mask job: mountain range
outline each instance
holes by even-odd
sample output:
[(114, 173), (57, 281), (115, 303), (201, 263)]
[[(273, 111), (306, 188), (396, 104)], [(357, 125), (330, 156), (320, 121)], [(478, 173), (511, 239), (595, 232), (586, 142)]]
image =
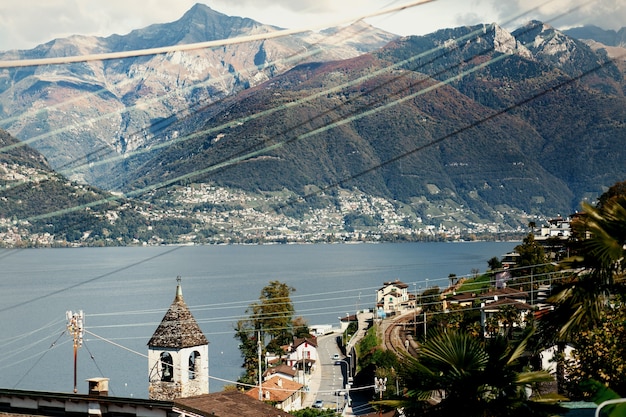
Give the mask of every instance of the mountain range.
[[(186, 209), (179, 191), (199, 183), (256, 196), (246, 201), (266, 200), (253, 209), (305, 221), (316, 209), (343, 212), (343, 229), (373, 230), (396, 215), (403, 230), (461, 230), (489, 224), (484, 230), (523, 228), (529, 221), (576, 211), (583, 200), (593, 201), (603, 190), (626, 177), (625, 133), (624, 30), (613, 32), (592, 28), (578, 28), (562, 32), (535, 20), (511, 33), (494, 24), (445, 29), (424, 36), (398, 37), (363, 24), (210, 49), (138, 58), (5, 70), (0, 75), (0, 126), (46, 156), (51, 168), (71, 179), (122, 194), (154, 207), (168, 205)], [(219, 39), (280, 30), (248, 19), (228, 17), (198, 4), (177, 21), (106, 38), (76, 37), (55, 40), (29, 51), (13, 51), (0, 54), (2, 60), (127, 50)], [(346, 193), (369, 200), (368, 211), (345, 202)], [(392, 209), (371, 213), (378, 202), (386, 202)], [(185, 232), (202, 227), (190, 219)], [(144, 217), (127, 214), (128, 224)], [(192, 207), (207, 203), (206, 195)], [(345, 214), (347, 204), (356, 215)]]
[[(0, 73), (0, 126), (44, 154), (53, 168), (76, 180), (102, 185), (102, 177), (108, 177), (108, 163), (90, 169), (90, 163), (115, 155), (122, 155), (139, 147), (150, 145), (154, 130), (174, 119), (267, 80), (302, 62), (353, 57), (384, 45), (395, 36), (362, 23), (356, 23), (351, 26), (231, 45), (136, 58), (83, 62), (66, 65), (35, 66), (6, 70)], [(250, 19), (227, 16), (197, 3), (177, 21), (154, 25), (133, 31), (126, 35), (113, 35), (108, 37), (78, 36), (54, 40), (30, 50), (0, 53), (0, 60), (42, 58), (129, 51), (162, 46), (179, 45), (277, 32), (279, 28), (259, 23)]]

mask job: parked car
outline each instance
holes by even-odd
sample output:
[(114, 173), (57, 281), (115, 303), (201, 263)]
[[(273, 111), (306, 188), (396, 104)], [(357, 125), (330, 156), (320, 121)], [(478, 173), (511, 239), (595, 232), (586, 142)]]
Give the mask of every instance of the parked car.
[(338, 360), (340, 359), (340, 355), (338, 354), (334, 354), (332, 358), (334, 360)]
[(319, 409), (323, 408), (324, 403), (323, 400), (316, 400), (312, 406), (314, 408), (319, 408)]

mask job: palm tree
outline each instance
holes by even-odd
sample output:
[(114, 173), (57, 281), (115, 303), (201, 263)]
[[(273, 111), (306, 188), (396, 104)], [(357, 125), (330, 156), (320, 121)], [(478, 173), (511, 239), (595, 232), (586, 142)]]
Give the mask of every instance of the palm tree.
[(624, 273), (626, 269), (626, 196), (619, 196), (596, 208), (584, 203), (584, 217), (573, 225), (574, 231), (580, 239), (580, 254), (561, 263), (562, 267), (575, 271), (571, 276), (560, 284), (551, 300), (556, 306), (553, 314), (546, 315), (546, 319), (559, 326), (559, 335), (563, 340), (576, 331), (593, 327), (600, 318), (602, 310), (613, 294), (625, 294)]
[(525, 347), (524, 341), (515, 347), (510, 347), (504, 338), (495, 338), (484, 341), (474, 338), (461, 331), (444, 331), (435, 335), (422, 345), (417, 357), (406, 356), (400, 369), (400, 376), (405, 388), (402, 398), (380, 402), (386, 405), (404, 409), (404, 413), (407, 417), (420, 415), (427, 416), (441, 416), (460, 415), (471, 417), (517, 416), (536, 412), (549, 406), (529, 401), (527, 389), (536, 383), (554, 380), (546, 371), (526, 372), (521, 369), (519, 359)]
[[(600, 322), (603, 311), (616, 294), (625, 294), (624, 273), (626, 266), (626, 195), (614, 195), (609, 198), (600, 198), (601, 203), (596, 207), (583, 203), (584, 212), (580, 219), (573, 223), (573, 231), (578, 243), (576, 256), (561, 262), (561, 268), (573, 272), (556, 286), (554, 294), (549, 300), (555, 307), (538, 321), (541, 344), (546, 347), (556, 344), (559, 349), (561, 358), (565, 344), (575, 342), (577, 332), (593, 328)], [(563, 365), (557, 361), (557, 380), (560, 393), (564, 390)]]

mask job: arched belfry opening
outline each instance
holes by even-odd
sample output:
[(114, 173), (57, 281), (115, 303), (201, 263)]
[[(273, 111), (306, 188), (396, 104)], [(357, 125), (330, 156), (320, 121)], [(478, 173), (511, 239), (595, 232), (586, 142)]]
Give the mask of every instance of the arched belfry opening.
[(189, 355), (189, 369), (188, 367), (189, 375), (189, 379), (192, 380), (196, 379), (199, 374), (201, 370), (200, 365), (201, 367), (201, 354), (196, 349)]
[(173, 359), (170, 354), (166, 352), (162, 352), (160, 356), (161, 377), (161, 381), (170, 382), (173, 380)]
[(149, 381), (149, 398), (157, 400), (172, 400), (179, 398), (209, 393), (208, 341), (190, 311), (183, 298), (181, 280), (178, 276), (175, 298), (148, 343)]

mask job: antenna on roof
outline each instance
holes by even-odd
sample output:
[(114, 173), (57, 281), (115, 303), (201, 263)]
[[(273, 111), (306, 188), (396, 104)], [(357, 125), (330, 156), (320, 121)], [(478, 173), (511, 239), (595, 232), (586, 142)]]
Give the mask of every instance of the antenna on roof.
[(83, 342), (84, 330), (84, 315), (82, 310), (72, 313), (72, 311), (66, 311), (67, 325), (67, 329), (69, 333), (73, 338), (74, 366), (74, 393), (78, 393), (77, 384), (77, 354), (78, 348), (82, 346)]

